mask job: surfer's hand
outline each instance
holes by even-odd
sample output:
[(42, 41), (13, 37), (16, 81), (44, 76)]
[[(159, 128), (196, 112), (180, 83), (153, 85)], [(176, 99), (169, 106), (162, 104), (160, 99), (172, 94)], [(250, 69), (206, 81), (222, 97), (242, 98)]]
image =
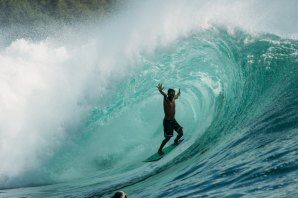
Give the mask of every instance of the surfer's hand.
[(164, 88), (163, 88), (161, 83), (160, 83), (156, 86), (160, 92), (163, 91)]
[(180, 95), (180, 90), (179, 88), (177, 95), (176, 94), (174, 98), (177, 99), (178, 99), (178, 98)]

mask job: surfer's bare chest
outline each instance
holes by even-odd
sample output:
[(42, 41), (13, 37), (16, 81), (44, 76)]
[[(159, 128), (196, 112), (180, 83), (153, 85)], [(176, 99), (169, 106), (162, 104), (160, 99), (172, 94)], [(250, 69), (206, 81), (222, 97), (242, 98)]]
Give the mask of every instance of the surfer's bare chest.
[(174, 118), (175, 112), (175, 101), (174, 99), (171, 101), (164, 101), (164, 111), (167, 118)]

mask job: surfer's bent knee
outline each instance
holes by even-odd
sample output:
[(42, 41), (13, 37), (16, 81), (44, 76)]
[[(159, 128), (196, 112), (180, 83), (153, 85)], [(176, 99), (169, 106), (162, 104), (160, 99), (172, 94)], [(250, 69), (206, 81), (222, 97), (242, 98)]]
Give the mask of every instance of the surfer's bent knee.
[(165, 140), (170, 140), (172, 136), (167, 136), (166, 135)]
[(183, 135), (183, 127), (179, 128), (179, 130), (177, 132), (182, 135)]

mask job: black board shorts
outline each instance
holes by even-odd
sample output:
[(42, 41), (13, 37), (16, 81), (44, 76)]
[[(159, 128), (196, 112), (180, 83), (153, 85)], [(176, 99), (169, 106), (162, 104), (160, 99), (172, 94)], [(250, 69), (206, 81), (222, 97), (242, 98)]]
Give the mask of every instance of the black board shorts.
[(173, 136), (173, 132), (174, 130), (178, 132), (179, 130), (183, 128), (184, 127), (181, 127), (177, 121), (175, 119), (171, 120), (164, 119), (163, 122), (164, 132), (164, 136), (167, 137), (171, 137)]

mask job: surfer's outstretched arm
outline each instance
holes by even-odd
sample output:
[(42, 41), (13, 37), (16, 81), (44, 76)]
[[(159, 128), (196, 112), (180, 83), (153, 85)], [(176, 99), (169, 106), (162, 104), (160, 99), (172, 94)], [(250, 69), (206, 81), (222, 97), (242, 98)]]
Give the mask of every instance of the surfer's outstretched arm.
[(178, 98), (180, 95), (180, 89), (179, 89), (177, 94), (176, 94), (174, 98), (177, 99), (178, 99)]
[(169, 101), (167, 97), (167, 93), (166, 95), (163, 91), (164, 87), (163, 88), (161, 83), (160, 82), (157, 86), (157, 87), (159, 91), (164, 97), (164, 101), (168, 103), (169, 103)]
[(160, 83), (155, 87), (157, 87), (160, 93), (165, 97), (168, 96), (163, 92), (164, 86), (163, 88), (161, 83)]

